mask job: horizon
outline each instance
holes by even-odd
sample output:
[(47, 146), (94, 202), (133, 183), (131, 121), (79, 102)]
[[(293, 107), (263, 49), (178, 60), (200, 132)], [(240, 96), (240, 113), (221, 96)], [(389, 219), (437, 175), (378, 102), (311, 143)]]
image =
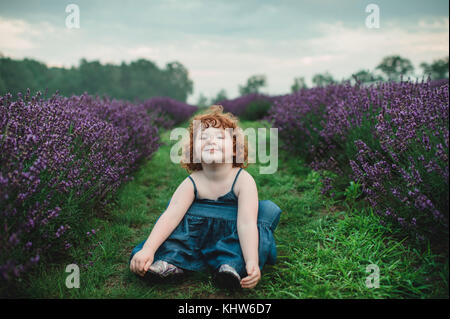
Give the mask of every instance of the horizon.
[[(178, 61), (188, 69), (190, 78), (194, 83), (194, 90), (187, 100), (188, 104), (195, 104), (201, 93), (211, 100), (221, 89), (225, 89), (228, 99), (238, 98), (238, 85), (244, 85), (251, 75), (266, 74), (268, 86), (260, 91), (265, 94), (276, 95), (289, 93), (295, 77), (304, 77), (307, 85), (311, 86), (313, 74), (329, 72), (336, 80), (347, 78), (353, 73), (363, 69), (373, 71), (384, 56), (399, 55), (410, 60), (415, 69), (414, 76), (421, 75), (419, 64), (448, 56), (449, 46), (449, 34), (448, 1), (435, 1), (424, 3), (417, 1), (377, 1), (380, 12), (380, 28), (368, 28), (365, 23), (368, 14), (365, 10), (370, 1), (315, 2), (307, 1), (247, 1), (230, 3), (222, 1), (209, 2), (207, 7), (205, 1), (136, 1), (125, 7), (116, 1), (105, 4), (98, 1), (82, 1), (76, 3), (80, 9), (80, 28), (68, 29), (65, 24), (67, 3), (52, 1), (0, 1), (0, 52), (6, 57), (17, 59), (29, 58), (45, 64), (49, 67), (77, 67), (81, 59), (119, 65), (123, 62), (128, 63), (142, 58), (153, 62), (162, 70), (168, 62)], [(322, 10), (325, 5), (330, 10)]]

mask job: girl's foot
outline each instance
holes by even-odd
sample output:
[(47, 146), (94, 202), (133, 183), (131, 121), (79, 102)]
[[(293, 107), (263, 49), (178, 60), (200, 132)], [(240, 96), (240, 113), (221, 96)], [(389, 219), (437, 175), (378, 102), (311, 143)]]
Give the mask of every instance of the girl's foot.
[(216, 285), (220, 287), (221, 288), (232, 289), (236, 290), (241, 288), (240, 282), (241, 280), (240, 276), (234, 268), (227, 264), (222, 264), (219, 268), (214, 274), (213, 279), (215, 281)]
[(174, 265), (170, 264), (165, 261), (161, 260), (158, 260), (152, 264), (149, 268), (147, 272), (147, 277), (151, 277), (153, 279), (160, 279), (177, 278), (184, 274), (184, 270)]

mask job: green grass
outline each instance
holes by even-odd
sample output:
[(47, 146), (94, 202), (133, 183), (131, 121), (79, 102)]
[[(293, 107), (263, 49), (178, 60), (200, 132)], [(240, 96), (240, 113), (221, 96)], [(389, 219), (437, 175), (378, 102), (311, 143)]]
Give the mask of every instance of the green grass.
[[(351, 205), (324, 197), (320, 193), (321, 185), (318, 173), (313, 171), (301, 160), (280, 151), (277, 173), (268, 175), (259, 175), (259, 163), (250, 165), (247, 169), (258, 185), (259, 199), (270, 199), (283, 209), (275, 235), (278, 251), (277, 264), (264, 267), (260, 283), (253, 289), (233, 293), (216, 288), (212, 283), (209, 273), (195, 273), (180, 284), (149, 284), (129, 271), (128, 264), (129, 256), (133, 247), (148, 236), (157, 218), (164, 210), (175, 189), (188, 174), (185, 170), (170, 161), (169, 154), (170, 148), (176, 141), (169, 141), (169, 132), (163, 132), (161, 136), (165, 143), (152, 158), (135, 173), (134, 180), (122, 186), (108, 208), (108, 214), (100, 218), (93, 218), (91, 222), (92, 228), (100, 229), (93, 239), (91, 247), (83, 243), (71, 251), (72, 258), (65, 263), (41, 264), (35, 273), (23, 282), (16, 297), (46, 298), (307, 298), (448, 298), (448, 257), (434, 255), (430, 250), (420, 251), (406, 244), (406, 238), (390, 235), (390, 230), (380, 224), (369, 207), (361, 202)], [(65, 285), (66, 277), (65, 266), (74, 262), (80, 266), (80, 288), (68, 289)], [(366, 266), (376, 264), (380, 271), (379, 288), (366, 288)], [(261, 127), (260, 122), (244, 122), (242, 127)], [(94, 261), (92, 266), (82, 267), (90, 261)]]

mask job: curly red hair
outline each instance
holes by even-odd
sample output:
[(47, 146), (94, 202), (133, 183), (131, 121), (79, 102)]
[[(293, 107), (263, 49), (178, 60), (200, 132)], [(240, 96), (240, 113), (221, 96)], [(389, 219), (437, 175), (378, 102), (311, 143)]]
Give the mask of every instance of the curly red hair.
[[(201, 121), (201, 124), (205, 129), (209, 127), (222, 128), (224, 129), (229, 128), (233, 128), (233, 167), (237, 167), (244, 168), (248, 167), (248, 143), (244, 135), (243, 138), (236, 138), (240, 134), (240, 128), (238, 124), (238, 118), (231, 113), (223, 113), (223, 105), (212, 105), (204, 113), (196, 115), (191, 119), (189, 127), (189, 142), (184, 146), (185, 152), (183, 152), (184, 160), (180, 160), (180, 165), (190, 173), (194, 171), (199, 171), (203, 169), (201, 163), (194, 163), (193, 157), (194, 133), (194, 120)], [(237, 156), (243, 156), (243, 163), (238, 163), (236, 159)], [(189, 154), (189, 160), (186, 160), (186, 154)]]

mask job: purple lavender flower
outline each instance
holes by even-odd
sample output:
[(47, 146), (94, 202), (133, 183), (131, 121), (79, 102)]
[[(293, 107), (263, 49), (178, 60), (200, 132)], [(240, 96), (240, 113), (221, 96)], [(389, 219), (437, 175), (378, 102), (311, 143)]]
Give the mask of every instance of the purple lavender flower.
[[(309, 166), (316, 170), (330, 170), (342, 177), (352, 180), (358, 180), (370, 205), (377, 211), (384, 212), (378, 215), (393, 224), (399, 225), (402, 231), (418, 234), (424, 238), (444, 238), (448, 231), (448, 192), (449, 96), (448, 81), (433, 82), (427, 81), (417, 82), (405, 81), (400, 83), (389, 82), (368, 86), (354, 86), (347, 84), (338, 84), (304, 90), (297, 93), (278, 97), (274, 102), (267, 119), (273, 126), (279, 128), (279, 136), (283, 142), (283, 148), (293, 155), (301, 155), (310, 161)], [(324, 194), (331, 182), (326, 180), (324, 184)], [(390, 212), (391, 207), (395, 208), (396, 215)]]
[[(101, 206), (107, 204), (106, 197), (113, 193), (138, 168), (142, 161), (150, 158), (159, 146), (159, 128), (170, 126), (188, 119), (198, 109), (194, 106), (164, 98), (156, 98), (141, 102), (133, 103), (114, 99), (94, 97), (85, 94), (68, 98), (56, 94), (48, 99), (43, 99), (39, 91), (36, 96), (23, 100), (21, 93), (14, 102), (10, 93), (0, 97), (0, 163), (0, 227), (8, 240), (2, 246), (0, 257), (0, 267), (3, 278), (13, 278), (12, 273), (21, 274), (16, 265), (23, 265), (24, 272), (30, 266), (30, 258), (38, 263), (37, 255), (50, 257), (62, 248), (68, 249), (72, 245), (64, 241), (75, 235), (67, 231), (70, 227), (77, 228), (73, 217), (67, 218), (68, 211), (61, 208), (69, 202), (83, 207), (85, 202), (92, 202)], [(31, 243), (30, 238), (33, 238), (33, 244), (17, 245), (22, 238), (25, 243)], [(8, 256), (16, 256), (17, 260), (9, 261)]]

